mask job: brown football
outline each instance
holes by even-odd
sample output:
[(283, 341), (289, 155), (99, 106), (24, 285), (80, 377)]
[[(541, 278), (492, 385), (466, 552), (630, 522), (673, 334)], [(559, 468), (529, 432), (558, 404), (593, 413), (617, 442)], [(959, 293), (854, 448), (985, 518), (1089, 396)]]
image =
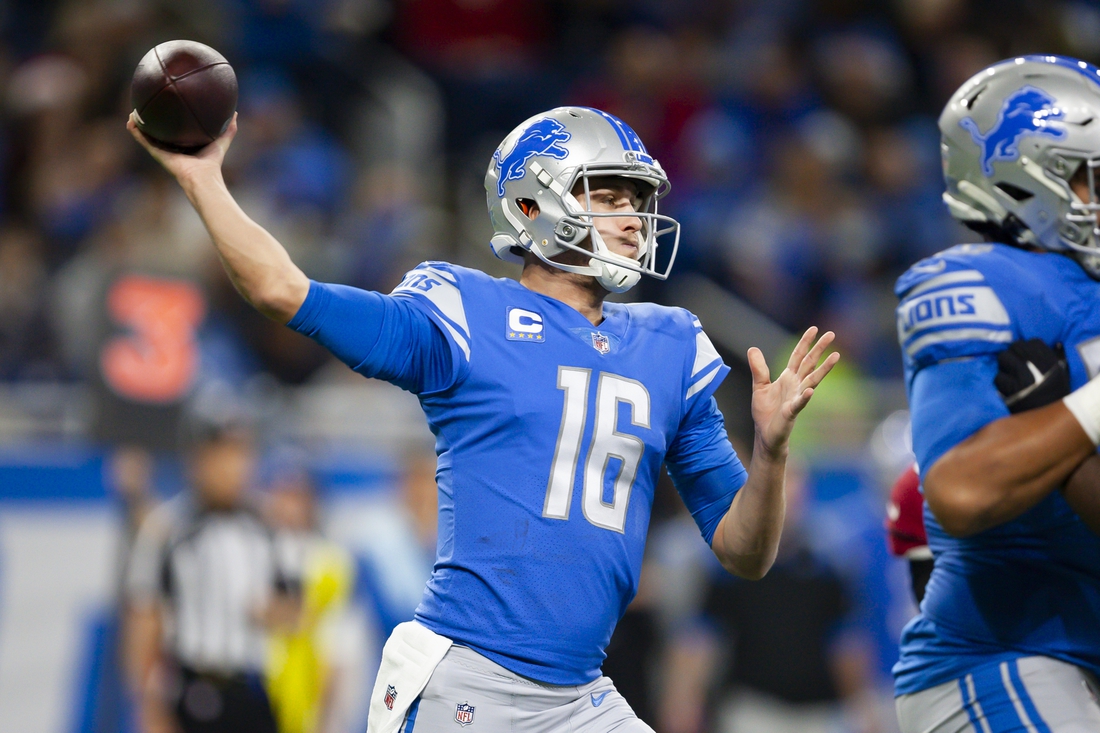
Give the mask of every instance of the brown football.
[(161, 147), (178, 152), (195, 153), (223, 133), (231, 120), (237, 105), (238, 87), (235, 73), (226, 59), (213, 48), (194, 41), (176, 40), (163, 43), (150, 50), (139, 63), (134, 73), (131, 89), (131, 98), (138, 128), (149, 138)]

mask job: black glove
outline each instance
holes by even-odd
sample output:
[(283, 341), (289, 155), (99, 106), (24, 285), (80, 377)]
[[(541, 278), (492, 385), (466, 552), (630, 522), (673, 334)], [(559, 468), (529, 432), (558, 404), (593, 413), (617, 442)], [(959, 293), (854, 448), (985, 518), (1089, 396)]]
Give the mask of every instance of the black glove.
[(999, 370), (994, 380), (995, 385), (1002, 396), (1009, 411), (1013, 414), (1048, 405), (1070, 393), (1069, 373), (1062, 345), (1057, 343), (1052, 348), (1038, 338), (1025, 341), (1016, 341), (998, 355)]

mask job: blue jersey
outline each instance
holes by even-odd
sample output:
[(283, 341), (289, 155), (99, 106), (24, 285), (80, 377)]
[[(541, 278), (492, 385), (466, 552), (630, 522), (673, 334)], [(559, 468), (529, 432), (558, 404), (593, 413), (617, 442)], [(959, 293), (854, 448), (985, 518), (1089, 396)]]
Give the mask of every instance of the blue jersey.
[[(1100, 372), (1100, 286), (1073, 259), (1059, 254), (1031, 252), (1001, 244), (959, 245), (914, 265), (897, 283), (899, 337), (904, 355), (915, 454), (923, 475), (943, 454), (987, 424), (1009, 414), (993, 382), (998, 369), (997, 354), (1014, 340), (1039, 338), (1049, 345), (1064, 344), (1073, 389)], [(935, 562), (920, 614), (903, 630), (900, 659), (894, 670), (897, 694), (911, 693), (958, 678), (979, 665), (1035, 655), (1054, 657), (1100, 674), (1100, 539), (1088, 530), (1057, 490), (1015, 520), (967, 538), (950, 537), (925, 507), (925, 523)]]
[[(474, 270), (433, 262), (412, 270), (390, 296), (315, 283), (291, 326), (316, 338), (361, 374), (385, 379), (417, 393), (437, 442), (440, 514), (437, 561), (415, 618), (432, 630), (472, 648), (518, 674), (553, 684), (582, 684), (596, 678), (614, 627), (637, 589), (655, 485), (664, 460), (708, 543), (746, 475), (728, 440), (711, 394), (728, 371), (695, 318), (685, 310), (646, 304), (604, 304), (604, 321), (596, 327), (572, 307), (506, 279), (495, 279)], [(695, 480), (718, 473), (722, 481)]]

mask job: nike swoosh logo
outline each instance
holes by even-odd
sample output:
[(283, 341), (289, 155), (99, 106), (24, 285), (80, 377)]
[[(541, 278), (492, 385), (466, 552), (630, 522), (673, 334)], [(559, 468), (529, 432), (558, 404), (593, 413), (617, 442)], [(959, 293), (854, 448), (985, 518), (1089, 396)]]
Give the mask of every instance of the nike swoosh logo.
[(594, 707), (599, 707), (609, 693), (609, 691), (605, 691), (597, 695), (593, 693), (590, 693), (591, 700)]

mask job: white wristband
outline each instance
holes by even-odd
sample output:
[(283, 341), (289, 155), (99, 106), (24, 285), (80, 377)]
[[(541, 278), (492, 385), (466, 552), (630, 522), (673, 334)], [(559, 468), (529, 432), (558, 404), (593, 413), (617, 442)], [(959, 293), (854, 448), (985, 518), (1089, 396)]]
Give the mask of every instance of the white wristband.
[(1091, 380), (1081, 387), (1063, 398), (1063, 402), (1077, 420), (1094, 445), (1100, 445), (1100, 377)]

